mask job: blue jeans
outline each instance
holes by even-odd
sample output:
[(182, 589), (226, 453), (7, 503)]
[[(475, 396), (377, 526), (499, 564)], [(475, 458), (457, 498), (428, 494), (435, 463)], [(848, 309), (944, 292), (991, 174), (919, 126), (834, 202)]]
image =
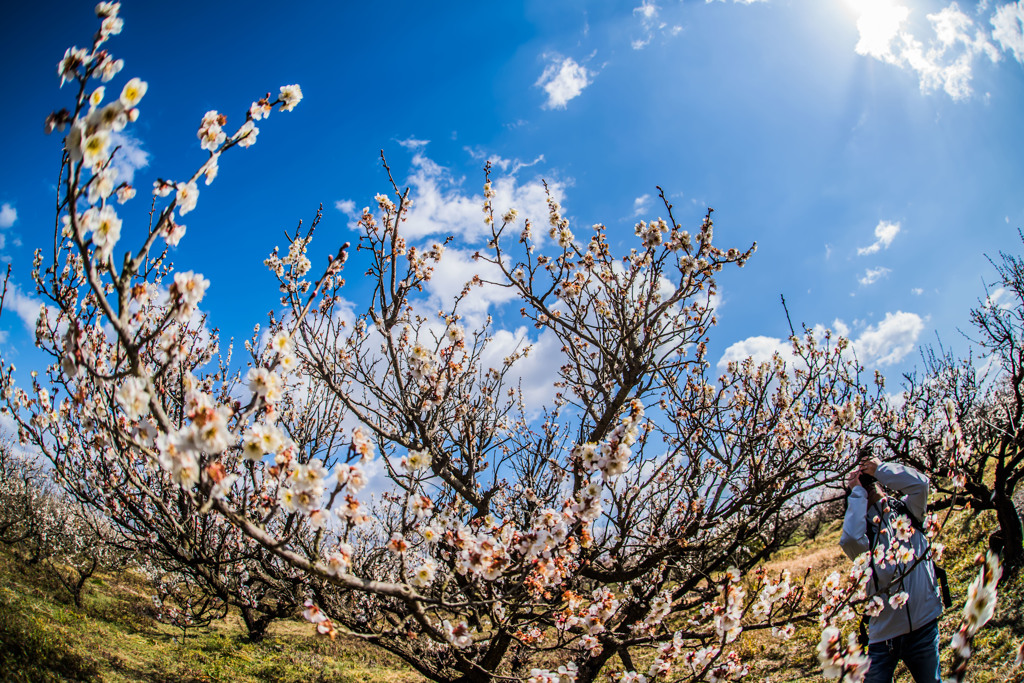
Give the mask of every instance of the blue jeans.
[(902, 660), (917, 683), (937, 683), (941, 680), (939, 666), (939, 639), (938, 622), (936, 620), (907, 634), (886, 641), (870, 644), (868, 648), (870, 666), (865, 678), (865, 683), (891, 683), (898, 662)]

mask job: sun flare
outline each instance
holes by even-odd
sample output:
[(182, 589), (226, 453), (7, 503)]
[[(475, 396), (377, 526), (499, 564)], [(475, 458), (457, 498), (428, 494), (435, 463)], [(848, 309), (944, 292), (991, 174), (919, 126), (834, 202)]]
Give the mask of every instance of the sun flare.
[(855, 13), (860, 38), (855, 49), (858, 54), (867, 55), (882, 59), (892, 56), (891, 44), (898, 35), (901, 26), (909, 16), (909, 8), (899, 4), (894, 0), (845, 0), (847, 5)]

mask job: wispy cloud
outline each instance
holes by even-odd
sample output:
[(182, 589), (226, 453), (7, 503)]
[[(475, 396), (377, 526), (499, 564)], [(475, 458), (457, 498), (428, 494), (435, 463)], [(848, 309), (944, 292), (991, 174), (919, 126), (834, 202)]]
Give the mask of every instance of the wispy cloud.
[(640, 20), (641, 37), (631, 40), (631, 47), (635, 50), (641, 50), (648, 46), (656, 36), (673, 37), (679, 34), (682, 30), (682, 25), (670, 25), (661, 18), (661, 7), (648, 0), (643, 0), (640, 6), (633, 8), (633, 15)]
[(112, 132), (111, 137), (111, 145), (119, 148), (114, 156), (112, 164), (117, 171), (117, 181), (133, 183), (135, 172), (149, 165), (149, 153), (143, 149), (141, 141), (129, 134), (122, 132)]
[(882, 278), (886, 276), (891, 272), (890, 269), (883, 267), (878, 267), (880, 268), (866, 270), (864, 276), (859, 279), (860, 284), (866, 286), (870, 285)]
[(994, 29), (992, 33), (993, 39), (998, 42), (1004, 51), (1011, 53), (1018, 62), (1024, 63), (1024, 0), (1018, 0), (1018, 3), (1012, 3), (999, 7), (990, 21)]
[(638, 217), (649, 211), (651, 196), (650, 194), (645, 194), (634, 199), (634, 217)]
[(579, 96), (587, 86), (591, 84), (596, 73), (591, 72), (571, 58), (567, 57), (563, 59), (555, 57), (545, 68), (540, 78), (536, 81), (535, 86), (540, 87), (547, 93), (547, 101), (541, 106), (546, 109), (565, 109), (569, 101)]
[(0, 207), (0, 229), (6, 229), (13, 226), (17, 219), (17, 210), (9, 203), (4, 202)]
[(6, 247), (6, 234), (1, 231), (12, 227), (17, 220), (17, 211), (10, 203), (3, 203), (0, 207), (0, 251)]
[(410, 150), (416, 150), (426, 146), (431, 141), (427, 140), (418, 139), (411, 137), (406, 139), (397, 141), (399, 145)]
[(876, 241), (867, 247), (859, 248), (857, 251), (858, 255), (869, 255), (888, 248), (900, 231), (901, 227), (900, 222), (891, 222), (882, 220), (875, 226), (874, 233)]

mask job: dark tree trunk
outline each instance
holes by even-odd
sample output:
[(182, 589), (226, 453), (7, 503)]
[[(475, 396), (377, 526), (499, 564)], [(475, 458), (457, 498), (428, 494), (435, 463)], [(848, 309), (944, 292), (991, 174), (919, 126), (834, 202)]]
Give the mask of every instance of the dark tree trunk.
[(258, 643), (263, 641), (265, 637), (267, 629), (274, 619), (274, 617), (266, 614), (260, 614), (254, 610), (247, 608), (242, 608), (240, 611), (248, 632), (248, 638), (251, 643)]
[(993, 537), (993, 545), (1002, 544), (1003, 576), (1016, 576), (1024, 564), (1024, 531), (1020, 515), (1011, 497), (1004, 494), (997, 493), (994, 497), (993, 502), (1000, 528), (998, 534)]
[(582, 663), (578, 663), (577, 683), (592, 683), (595, 681), (607, 662), (614, 654), (616, 650), (606, 645), (599, 655), (585, 659)]

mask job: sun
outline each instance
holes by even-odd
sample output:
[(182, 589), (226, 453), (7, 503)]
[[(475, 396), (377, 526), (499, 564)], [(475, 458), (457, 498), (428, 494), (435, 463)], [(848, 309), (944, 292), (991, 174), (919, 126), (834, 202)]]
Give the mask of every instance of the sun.
[(855, 13), (860, 39), (855, 49), (858, 54), (867, 55), (882, 59), (895, 59), (891, 47), (893, 40), (899, 35), (901, 26), (909, 16), (910, 9), (892, 0), (845, 0), (848, 7)]

